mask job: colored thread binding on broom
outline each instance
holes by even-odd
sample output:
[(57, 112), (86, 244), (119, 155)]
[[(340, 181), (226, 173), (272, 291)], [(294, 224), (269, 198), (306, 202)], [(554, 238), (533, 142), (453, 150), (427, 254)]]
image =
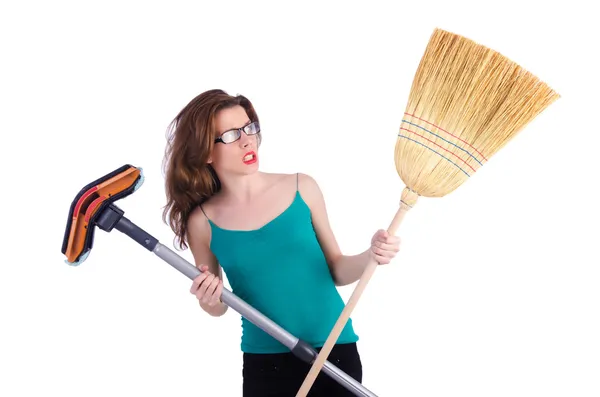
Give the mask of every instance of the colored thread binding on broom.
[(419, 194), (406, 185), (401, 196), (401, 198), (400, 203), (407, 207), (408, 209), (412, 209), (418, 199), (419, 195)]
[[(403, 118), (400, 131), (405, 131), (405, 135), (401, 132), (397, 136), (403, 138), (420, 145), (433, 152), (452, 164), (469, 177), (488, 160), (483, 154), (470, 144), (457, 136), (440, 127), (421, 118), (409, 113), (405, 113), (405, 115), (434, 127), (424, 127), (413, 121)], [(443, 147), (439, 144), (416, 131), (410, 129), (411, 126), (424, 131), (428, 134), (432, 135), (453, 146), (469, 156), (466, 160), (453, 151)], [(478, 159), (474, 154), (450, 140), (448, 140), (453, 138), (461, 142), (472, 149), (482, 160)], [(448, 153), (466, 166), (465, 168), (439, 151), (440, 150)], [(426, 142), (411, 138), (408, 134), (421, 138)], [(469, 164), (470, 158), (480, 165), (478, 166)], [(440, 135), (443, 134), (453, 137), (447, 139)], [(468, 167), (472, 171), (471, 173), (464, 169)], [(438, 147), (437, 150), (431, 147), (431, 145)], [(439, 134), (431, 130), (435, 128)], [(406, 129), (403, 125), (407, 125)]]

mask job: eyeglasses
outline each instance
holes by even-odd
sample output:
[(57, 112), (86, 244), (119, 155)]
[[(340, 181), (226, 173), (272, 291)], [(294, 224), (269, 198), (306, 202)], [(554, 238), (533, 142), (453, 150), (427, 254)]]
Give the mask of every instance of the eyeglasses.
[(257, 135), (260, 131), (260, 127), (258, 122), (252, 122), (243, 127), (229, 130), (221, 134), (219, 138), (215, 139), (215, 143), (221, 142), (225, 144), (229, 144), (234, 142), (240, 139), (242, 131), (247, 135)]

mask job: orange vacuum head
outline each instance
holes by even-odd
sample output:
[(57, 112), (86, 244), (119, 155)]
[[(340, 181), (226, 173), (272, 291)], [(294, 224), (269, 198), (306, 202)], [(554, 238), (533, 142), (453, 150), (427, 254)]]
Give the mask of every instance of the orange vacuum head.
[(77, 194), (70, 207), (69, 216), (63, 240), (62, 252), (67, 258), (65, 262), (71, 265), (79, 265), (86, 259), (93, 245), (95, 225), (97, 219), (108, 205), (133, 193), (142, 184), (144, 179), (142, 169), (127, 164), (87, 185)]

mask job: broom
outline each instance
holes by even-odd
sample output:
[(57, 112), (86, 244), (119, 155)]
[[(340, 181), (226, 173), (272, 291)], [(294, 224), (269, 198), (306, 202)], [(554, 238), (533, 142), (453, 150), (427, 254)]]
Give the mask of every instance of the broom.
[[(395, 146), (395, 163), (398, 174), (405, 186), (402, 192), (399, 207), (388, 229), (390, 235), (394, 235), (405, 215), (417, 202), (420, 196), (429, 197), (443, 197), (457, 189), (520, 131), (560, 96), (547, 85), (532, 74), (501, 54), (464, 37), (436, 28), (431, 37), (415, 74)], [(378, 265), (375, 261), (371, 261), (367, 266), (350, 298), (295, 397), (305, 397), (342, 331), (350, 315)]]

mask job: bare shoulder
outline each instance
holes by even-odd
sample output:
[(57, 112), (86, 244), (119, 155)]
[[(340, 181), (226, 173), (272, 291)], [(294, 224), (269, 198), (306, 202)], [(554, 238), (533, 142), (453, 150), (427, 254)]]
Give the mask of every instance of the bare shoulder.
[(221, 192), (217, 192), (200, 205), (195, 208), (190, 215), (189, 220), (197, 224), (196, 226), (202, 229), (201, 231), (210, 232), (210, 225), (208, 219), (214, 219), (218, 218), (221, 208), (225, 205), (222, 202)]
[(198, 205), (190, 214), (187, 224), (187, 236), (188, 245), (195, 261), (195, 265), (199, 268), (203, 265), (207, 265), (211, 273), (222, 277), (222, 270), (217, 260), (210, 247), (211, 239), (211, 228), (207, 218), (203, 212), (203, 208)]
[(292, 174), (288, 173), (268, 173), (262, 172), (263, 176), (266, 178), (268, 187), (267, 186), (266, 192), (271, 193), (276, 192), (280, 193), (284, 193), (290, 189), (291, 187), (296, 188), (296, 182), (297, 174), (295, 173)]
[[(187, 222), (188, 242), (190, 249), (195, 250), (201, 247), (206, 247), (210, 246), (211, 230), (208, 220), (201, 207), (197, 206), (190, 214)], [(204, 207), (209, 207), (210, 205), (203, 204)]]
[(299, 172), (297, 174), (293, 174), (293, 175), (298, 177), (299, 187), (306, 187), (310, 189), (318, 188), (318, 185), (316, 179), (310, 175), (305, 173)]
[(323, 196), (320, 187), (315, 178), (308, 174), (302, 173), (297, 173), (298, 183), (298, 189), (305, 202), (312, 208), (316, 206), (321, 206), (323, 203)]
[(284, 173), (271, 173), (263, 172), (262, 174), (266, 177), (269, 182), (270, 185), (278, 185), (282, 183), (285, 183), (292, 180), (292, 178), (296, 178), (296, 174)]

